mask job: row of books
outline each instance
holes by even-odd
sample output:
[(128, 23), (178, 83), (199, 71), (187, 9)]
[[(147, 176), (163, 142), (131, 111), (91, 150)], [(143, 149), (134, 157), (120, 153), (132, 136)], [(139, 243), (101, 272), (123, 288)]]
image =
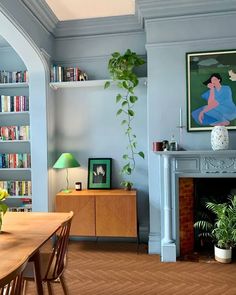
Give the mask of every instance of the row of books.
[(19, 206), (15, 207), (8, 207), (8, 211), (11, 212), (32, 212), (32, 205), (27, 203), (28, 204), (23, 203), (22, 205), (18, 207)]
[(0, 154), (0, 168), (30, 168), (31, 166), (31, 155), (27, 153), (15, 153), (13, 154)]
[(0, 127), (0, 140), (6, 141), (11, 140), (29, 140), (30, 138), (30, 126), (4, 126)]
[(58, 65), (52, 65), (51, 68), (51, 82), (55, 82), (72, 81), (80, 81), (82, 80), (81, 75), (82, 73), (79, 67), (65, 67)]
[(27, 96), (13, 96), (1, 95), (0, 98), (0, 112), (14, 112), (29, 111), (29, 97)]
[(26, 181), (20, 180), (22, 181), (0, 181), (0, 187), (7, 190), (10, 196), (31, 196), (32, 194), (32, 190), (31, 181)]
[(9, 71), (1, 70), (0, 73), (0, 83), (13, 83), (28, 82), (28, 71)]

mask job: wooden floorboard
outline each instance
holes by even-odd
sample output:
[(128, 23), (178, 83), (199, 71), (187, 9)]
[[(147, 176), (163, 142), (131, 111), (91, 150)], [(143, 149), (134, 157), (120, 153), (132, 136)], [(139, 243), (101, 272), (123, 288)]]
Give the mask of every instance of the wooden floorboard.
[[(229, 264), (222, 264), (212, 261), (191, 262), (189, 261), (179, 261), (175, 263), (161, 263), (159, 255), (147, 255), (147, 245), (142, 245), (139, 254), (136, 253), (136, 243), (119, 243), (71, 242), (69, 246), (68, 259), (67, 267), (65, 273), (65, 278), (71, 295), (203, 295), (207, 294), (212, 295), (236, 295), (236, 262)], [(53, 288), (56, 295), (64, 294), (59, 283), (54, 283)], [(30, 283), (27, 294), (35, 295), (34, 284)]]

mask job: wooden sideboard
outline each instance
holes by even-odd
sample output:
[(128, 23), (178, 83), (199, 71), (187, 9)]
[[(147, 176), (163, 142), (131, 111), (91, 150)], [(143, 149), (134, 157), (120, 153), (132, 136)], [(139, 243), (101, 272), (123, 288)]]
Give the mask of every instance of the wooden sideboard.
[(137, 195), (135, 190), (127, 191), (123, 189), (114, 189), (110, 190), (91, 190), (73, 191), (70, 193), (65, 193), (61, 192), (56, 195), (55, 210), (58, 212), (65, 212), (74, 211), (74, 216), (72, 222), (70, 234), (72, 236), (85, 236), (108, 237), (134, 237), (138, 238), (137, 223)]

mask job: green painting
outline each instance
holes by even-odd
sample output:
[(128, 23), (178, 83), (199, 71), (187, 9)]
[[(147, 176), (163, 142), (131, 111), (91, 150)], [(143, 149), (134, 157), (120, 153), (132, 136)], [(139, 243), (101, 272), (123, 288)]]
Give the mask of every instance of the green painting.
[(197, 131), (210, 130), (215, 126), (225, 126), (229, 129), (236, 129), (236, 50), (227, 50), (223, 51), (205, 52), (186, 53), (187, 77), (187, 105), (188, 131)]

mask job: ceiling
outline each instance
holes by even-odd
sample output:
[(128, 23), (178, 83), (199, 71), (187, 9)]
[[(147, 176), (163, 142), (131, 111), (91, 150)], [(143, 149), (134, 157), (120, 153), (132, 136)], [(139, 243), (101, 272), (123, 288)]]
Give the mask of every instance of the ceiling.
[(135, 13), (135, 0), (65, 0), (45, 0), (51, 9), (58, 19), (59, 21), (81, 19), (85, 19), (92, 18), (113, 16), (126, 15), (130, 15)]

